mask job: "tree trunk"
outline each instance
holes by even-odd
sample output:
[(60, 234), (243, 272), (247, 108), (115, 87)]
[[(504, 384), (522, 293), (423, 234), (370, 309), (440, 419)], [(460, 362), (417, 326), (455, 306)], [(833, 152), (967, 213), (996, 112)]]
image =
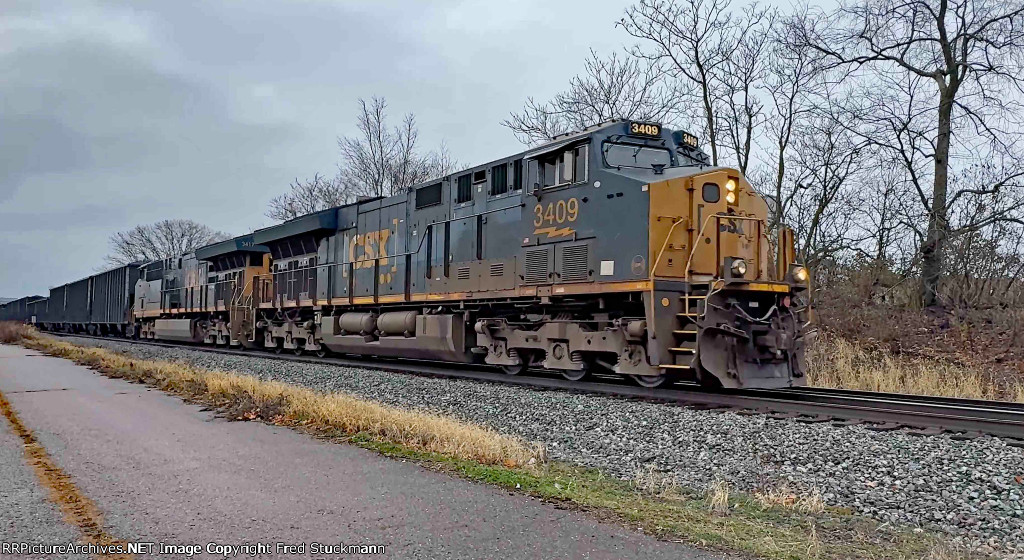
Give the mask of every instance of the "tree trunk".
[(930, 214), (926, 239), (921, 249), (922, 267), (921, 303), (925, 308), (938, 305), (938, 289), (942, 272), (945, 243), (948, 237), (949, 230), (947, 210), (948, 160), (951, 129), (951, 116), (953, 104), (953, 94), (947, 90), (940, 93), (938, 128), (934, 165), (934, 180)]
[(706, 121), (709, 132), (709, 144), (711, 148), (712, 165), (717, 166), (718, 164), (718, 155), (716, 133), (714, 122), (714, 118), (712, 105), (707, 93), (704, 94), (704, 102), (706, 114)]
[(785, 178), (785, 150), (780, 141), (778, 156), (778, 161), (775, 185), (775, 194), (776, 202), (774, 212), (774, 222), (773, 226), (777, 228), (782, 224), (783, 218), (783, 182)]
[(716, 132), (715, 128), (714, 109), (712, 104), (709, 80), (704, 72), (702, 67), (698, 66), (700, 71), (702, 80), (701, 85), (702, 99), (705, 111), (706, 125), (708, 127), (709, 143), (711, 149), (712, 165), (717, 167), (718, 163), (718, 156)]

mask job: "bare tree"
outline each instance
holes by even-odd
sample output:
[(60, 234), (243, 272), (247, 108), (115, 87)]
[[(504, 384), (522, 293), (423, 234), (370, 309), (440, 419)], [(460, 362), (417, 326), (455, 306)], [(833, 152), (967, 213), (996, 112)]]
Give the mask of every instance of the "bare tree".
[(341, 152), (338, 181), (339, 187), (347, 197), (368, 196), (389, 196), (403, 192), (412, 185), (449, 174), (456, 170), (457, 164), (443, 144), (437, 151), (421, 153), (417, 147), (418, 131), (413, 114), (407, 114), (399, 126), (392, 128), (388, 125), (386, 112), (387, 104), (385, 99), (375, 97), (368, 103), (360, 98), (360, 112), (357, 123), (358, 136), (338, 138), (338, 145)]
[(784, 38), (785, 28), (777, 27), (772, 30), (770, 38), (771, 43), (765, 55), (771, 59), (764, 82), (768, 105), (765, 137), (771, 144), (765, 147), (768, 161), (774, 169), (773, 176), (763, 182), (772, 186), (770, 193), (773, 200), (770, 229), (774, 231), (777, 226), (783, 222), (788, 210), (784, 196), (792, 171), (788, 165), (795, 136), (801, 130), (800, 126), (813, 112), (816, 99), (830, 80), (820, 66), (818, 58), (806, 49), (791, 48), (792, 43)]
[(109, 238), (110, 252), (105, 259), (109, 266), (120, 266), (134, 262), (156, 260), (178, 256), (203, 246), (230, 238), (227, 234), (190, 220), (180, 219), (171, 219), (157, 222), (153, 224), (136, 226), (129, 230), (116, 233)]
[[(1007, 140), (1008, 130), (998, 128), (1014, 110), (1013, 94), (1022, 91), (1021, 60), (1024, 55), (1024, 5), (1018, 0), (853, 0), (828, 15), (797, 16), (792, 23), (798, 47), (813, 49), (834, 64), (866, 69), (878, 75), (910, 75), (929, 82), (933, 88), (926, 104), (927, 109), (913, 120), (933, 123), (933, 128), (927, 126), (925, 139), (932, 147), (922, 155), (930, 163), (931, 187), (922, 201), (927, 213), (927, 229), (921, 251), (922, 272), (921, 301), (927, 307), (938, 303), (937, 291), (943, 270), (944, 247), (951, 234), (949, 215), (951, 199), (949, 189), (952, 138), (955, 133), (974, 134), (986, 140), (988, 149), (998, 152), (1011, 152), (1013, 143)], [(975, 194), (994, 194), (1005, 185), (998, 179), (992, 185), (980, 186)]]
[(285, 221), (304, 215), (344, 204), (349, 201), (349, 197), (337, 179), (331, 179), (316, 173), (312, 179), (301, 181), (295, 179), (290, 186), (290, 191), (274, 198), (269, 202), (266, 216), (274, 220)]
[(885, 157), (885, 153), (873, 148), (869, 156), (870, 160), (866, 165), (866, 172), (860, 176), (860, 184), (854, 199), (854, 207), (856, 235), (864, 243), (853, 248), (865, 261), (884, 264), (886, 269), (896, 268), (896, 272), (903, 274), (909, 273), (918, 244), (914, 243), (914, 238), (906, 235), (905, 208), (903, 201), (907, 189), (905, 176), (900, 167)]
[(543, 142), (566, 132), (585, 129), (589, 126), (613, 119), (630, 119), (671, 123), (682, 108), (684, 97), (674, 85), (666, 82), (662, 64), (643, 61), (629, 56), (621, 57), (616, 53), (601, 59), (593, 49), (584, 64), (584, 74), (571, 78), (568, 90), (557, 94), (550, 102), (540, 103), (529, 97), (522, 112), (512, 114), (502, 124), (510, 129), (522, 143), (529, 144)]
[(765, 117), (761, 91), (769, 74), (769, 62), (768, 55), (771, 48), (771, 36), (776, 16), (775, 11), (753, 4), (745, 7), (737, 22), (737, 35), (732, 42), (732, 52), (722, 66), (719, 97), (721, 102), (719, 129), (724, 133), (727, 146), (735, 155), (738, 169), (745, 174), (751, 161), (751, 156), (755, 147), (753, 143), (755, 131), (762, 123)]
[(627, 9), (625, 16), (619, 23), (628, 34), (642, 41), (632, 51), (633, 55), (652, 64), (663, 64), (670, 75), (682, 81), (688, 89), (695, 89), (698, 104), (702, 109), (703, 128), (711, 151), (712, 165), (719, 165), (719, 129), (718, 107), (721, 94), (723, 69), (732, 54), (737, 40), (738, 26), (730, 10), (731, 0), (649, 0), (641, 1)]
[(782, 198), (783, 204), (790, 208), (790, 218), (797, 233), (799, 260), (813, 267), (826, 260), (835, 259), (840, 252), (851, 250), (857, 240), (851, 237), (854, 194), (851, 186), (865, 168), (864, 150), (867, 144), (838, 123), (850, 116), (835, 102), (842, 93), (828, 90), (820, 99), (820, 104), (799, 132), (795, 148), (795, 164), (799, 171), (790, 189)]

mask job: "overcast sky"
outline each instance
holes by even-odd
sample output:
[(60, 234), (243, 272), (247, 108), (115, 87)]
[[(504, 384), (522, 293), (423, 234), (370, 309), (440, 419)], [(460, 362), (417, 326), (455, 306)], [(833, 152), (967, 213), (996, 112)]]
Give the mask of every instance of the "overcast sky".
[(318, 1), (89, 2), (84, 0), (29, 3), (5, 0), (0, 29), (0, 296), (46, 295), (48, 288), (92, 274), (101, 266), (110, 233), (166, 218), (190, 218), (235, 235), (272, 223), (263, 216), (268, 199), (284, 191), (292, 178), (337, 171), (337, 136), (352, 134), (358, 97), (386, 96), (395, 123), (407, 111), (417, 115), (423, 147), (432, 148), (443, 140), (459, 160), (470, 165), (501, 157), (522, 148), (500, 121), (532, 95), (544, 100), (565, 87), (592, 47), (604, 55), (630, 42), (614, 25), (627, 3), (601, 0), (559, 1), (336, 2)]

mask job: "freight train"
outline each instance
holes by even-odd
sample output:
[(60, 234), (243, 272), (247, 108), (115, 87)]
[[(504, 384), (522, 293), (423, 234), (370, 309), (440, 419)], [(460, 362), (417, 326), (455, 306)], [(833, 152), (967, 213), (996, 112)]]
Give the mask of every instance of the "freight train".
[(45, 330), (83, 331), (148, 339), (325, 355), (329, 352), (353, 355), (489, 364), (513, 374), (540, 367), (579, 381), (595, 371), (623, 375), (651, 388), (671, 379), (725, 388), (771, 388), (804, 385), (804, 348), (809, 329), (808, 270), (795, 261), (792, 230), (768, 231), (769, 206), (736, 169), (712, 166), (693, 135), (645, 122), (613, 121), (559, 137), (539, 147), (413, 187), (394, 196), (366, 199), (311, 214), (174, 257), (129, 265), (51, 290), (41, 311), (38, 297), (22, 303), (35, 306), (30, 319)]

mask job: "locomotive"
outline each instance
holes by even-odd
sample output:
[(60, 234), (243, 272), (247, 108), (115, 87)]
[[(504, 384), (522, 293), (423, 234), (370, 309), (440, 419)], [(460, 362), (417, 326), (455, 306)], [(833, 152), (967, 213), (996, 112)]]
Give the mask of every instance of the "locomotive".
[(489, 364), (515, 375), (533, 367), (556, 371), (572, 381), (600, 372), (625, 375), (650, 388), (672, 380), (729, 388), (773, 388), (804, 385), (804, 347), (809, 325), (808, 270), (794, 261), (793, 234), (786, 227), (767, 231), (768, 205), (735, 168), (710, 166), (695, 136), (647, 122), (613, 121), (555, 138), (542, 146), (411, 188), (394, 196), (372, 198), (310, 214), (176, 257), (143, 264), (130, 294), (124, 333), (133, 337), (324, 355), (328, 353)]

